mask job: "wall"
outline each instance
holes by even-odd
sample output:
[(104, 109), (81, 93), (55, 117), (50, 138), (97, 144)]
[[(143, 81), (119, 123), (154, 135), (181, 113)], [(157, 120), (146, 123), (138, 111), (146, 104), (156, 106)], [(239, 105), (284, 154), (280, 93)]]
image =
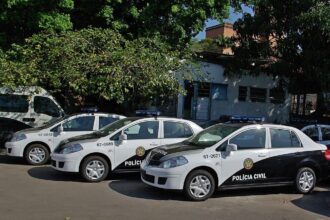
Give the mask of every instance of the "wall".
[[(270, 76), (265, 75), (261, 75), (257, 77), (249, 76), (230, 78), (224, 76), (224, 69), (222, 65), (202, 62), (204, 63), (201, 63), (203, 75), (202, 79), (197, 80), (206, 82), (224, 84), (228, 84), (227, 96), (227, 100), (211, 100), (210, 119), (213, 120), (217, 120), (222, 115), (231, 115), (254, 116), (261, 116), (266, 117), (266, 121), (269, 122), (286, 123), (289, 119), (289, 115), (290, 97), (288, 93), (286, 93), (286, 98), (284, 104), (274, 104), (269, 102), (269, 89), (274, 88), (277, 84), (277, 80)], [(245, 86), (261, 88), (267, 88), (267, 101), (263, 103), (259, 102), (244, 101), (244, 102), (238, 100), (238, 94), (239, 86)], [(178, 106), (177, 117), (183, 117), (183, 109), (184, 97), (179, 95), (178, 102)]]

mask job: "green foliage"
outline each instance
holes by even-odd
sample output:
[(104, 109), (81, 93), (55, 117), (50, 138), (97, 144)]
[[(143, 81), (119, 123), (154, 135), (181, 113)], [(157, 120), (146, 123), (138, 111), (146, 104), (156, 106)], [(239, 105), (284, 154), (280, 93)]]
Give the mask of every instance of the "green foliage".
[(235, 55), (235, 59), (231, 66), (231, 72), (238, 72), (238, 69), (244, 68), (250, 74), (257, 74), (264, 72), (289, 78), (291, 82), (289, 86), (295, 92), (299, 92), (299, 90), (307, 90), (317, 92), (324, 90), (329, 90), (330, 76), (329, 74), (330, 70), (330, 5), (328, 0), (300, 0), (296, 1), (276, 0), (255, 0), (250, 2), (254, 5), (255, 11), (255, 16), (245, 14), (234, 26), (238, 34), (237, 39), (238, 47), (233, 48)]
[(25, 38), (44, 30), (53, 31), (65, 31), (72, 28), (72, 23), (70, 17), (70, 13), (74, 6), (74, 0), (49, 0), (45, 1), (41, 0), (2, 0), (0, 3), (0, 47), (7, 48), (9, 47), (11, 43), (19, 43), (23, 42)]
[(150, 37), (159, 36), (174, 47), (178, 46), (185, 47), (192, 37), (202, 30), (206, 20), (211, 18), (221, 20), (228, 16), (230, 0), (180, 0), (170, 1), (150, 0), (114, 1), (106, 0), (102, 1), (88, 0), (3, 0), (0, 3), (0, 25), (2, 28), (0, 32), (0, 46), (8, 46), (12, 43), (19, 43), (28, 37), (43, 30), (60, 32), (72, 29), (77, 30), (90, 27), (109, 28), (120, 32), (124, 37), (132, 39), (140, 37)]
[(37, 85), (45, 88), (54, 94), (60, 94), (68, 105), (73, 100), (77, 103), (83, 103), (86, 97), (97, 97), (101, 99), (112, 100), (118, 103), (137, 100), (142, 101), (157, 98), (174, 96), (183, 91), (175, 77), (175, 72), (188, 63), (182, 62), (183, 51), (176, 51), (172, 50), (158, 38), (140, 38), (133, 40), (125, 40), (120, 34), (109, 29), (84, 29), (80, 31), (71, 31), (60, 34), (39, 34), (27, 39), (25, 45), (15, 45), (0, 56), (0, 86), (31, 85)]

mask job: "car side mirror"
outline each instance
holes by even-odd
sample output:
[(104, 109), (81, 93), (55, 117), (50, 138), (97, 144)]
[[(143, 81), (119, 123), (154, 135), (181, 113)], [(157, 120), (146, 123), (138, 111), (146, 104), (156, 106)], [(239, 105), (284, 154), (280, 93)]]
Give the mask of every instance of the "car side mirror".
[(229, 143), (226, 147), (226, 152), (238, 151), (236, 150), (238, 150), (238, 146), (235, 144), (233, 144)]
[(58, 133), (62, 133), (63, 131), (64, 130), (62, 125), (60, 125), (59, 127), (58, 125), (57, 131)]
[(127, 140), (127, 135), (123, 133), (121, 135), (120, 133), (119, 140), (121, 142), (123, 142)]

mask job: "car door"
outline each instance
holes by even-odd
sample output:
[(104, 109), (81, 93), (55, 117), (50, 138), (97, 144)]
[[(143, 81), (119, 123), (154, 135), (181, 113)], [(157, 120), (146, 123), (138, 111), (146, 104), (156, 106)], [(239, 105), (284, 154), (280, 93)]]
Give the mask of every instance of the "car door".
[(270, 152), (270, 158), (269, 163), (274, 164), (271, 168), (271, 172), (270, 177), (272, 182), (281, 182), (292, 181), (295, 176), (296, 170), (296, 166), (301, 160), (305, 158), (305, 155), (303, 151), (302, 145), (297, 135), (293, 131), (289, 129), (275, 128), (270, 128), (271, 147)]
[(321, 139), (320, 143), (325, 145), (329, 148), (327, 149), (330, 149), (330, 126), (325, 125), (321, 125), (323, 126), (320, 126), (321, 135)]
[[(95, 116), (93, 115), (85, 115), (81, 116), (75, 116), (68, 119), (63, 122), (52, 129), (54, 133), (53, 138), (53, 146), (55, 147), (63, 140), (75, 136), (87, 134), (93, 132), (95, 127)], [(63, 130), (64, 131), (58, 132), (58, 127), (61, 126), (62, 124)]]
[[(159, 120), (154, 119), (154, 120), (139, 122), (119, 132), (112, 138), (115, 142), (115, 161), (114, 168), (119, 170), (122, 169), (139, 169), (140, 165), (142, 161), (150, 150), (160, 145), (160, 124)], [(127, 140), (119, 141), (118, 138), (121, 133), (126, 134), (127, 136)]]
[(161, 144), (163, 145), (177, 143), (181, 142), (192, 136), (193, 134), (191, 127), (187, 124), (183, 122), (178, 121), (164, 120), (162, 121), (163, 129), (163, 137), (161, 140)]
[(226, 152), (222, 152), (221, 156), (222, 158), (221, 165), (220, 184), (223, 186), (242, 186), (250, 184), (256, 184), (267, 183), (269, 174), (267, 160), (269, 156), (269, 150), (270, 149), (266, 148), (267, 144), (267, 132), (266, 128), (262, 127), (263, 128), (251, 128), (243, 131), (228, 140), (228, 143), (237, 145), (237, 151)]
[(41, 126), (52, 120), (52, 119), (61, 117), (61, 110), (57, 104), (52, 100), (48, 97), (38, 96), (34, 96), (33, 99), (33, 110), (31, 114), (31, 120), (33, 120), (34, 126), (34, 127), (39, 126)]

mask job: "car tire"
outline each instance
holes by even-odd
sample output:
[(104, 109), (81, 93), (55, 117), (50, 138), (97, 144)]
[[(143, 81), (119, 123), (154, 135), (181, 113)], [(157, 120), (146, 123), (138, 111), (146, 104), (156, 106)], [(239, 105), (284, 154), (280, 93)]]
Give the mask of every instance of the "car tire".
[(109, 173), (109, 165), (107, 161), (102, 157), (98, 156), (91, 156), (84, 159), (84, 160), (81, 167), (81, 174), (86, 181), (91, 182), (100, 182), (107, 178), (107, 177)]
[(195, 170), (190, 173), (187, 177), (185, 181), (184, 188), (184, 192), (186, 196), (189, 200), (196, 201), (203, 201), (207, 199), (213, 195), (215, 188), (215, 182), (213, 177), (208, 171), (204, 170)]
[(31, 165), (43, 165), (47, 163), (49, 161), (50, 157), (50, 153), (48, 149), (45, 145), (41, 144), (33, 144), (29, 146), (28, 146), (24, 154), (24, 158), (27, 163)]
[(298, 170), (296, 178), (296, 188), (298, 192), (304, 194), (308, 194), (312, 192), (315, 187), (316, 181), (317, 180), (316, 177), (314, 170), (308, 167), (303, 167)]

